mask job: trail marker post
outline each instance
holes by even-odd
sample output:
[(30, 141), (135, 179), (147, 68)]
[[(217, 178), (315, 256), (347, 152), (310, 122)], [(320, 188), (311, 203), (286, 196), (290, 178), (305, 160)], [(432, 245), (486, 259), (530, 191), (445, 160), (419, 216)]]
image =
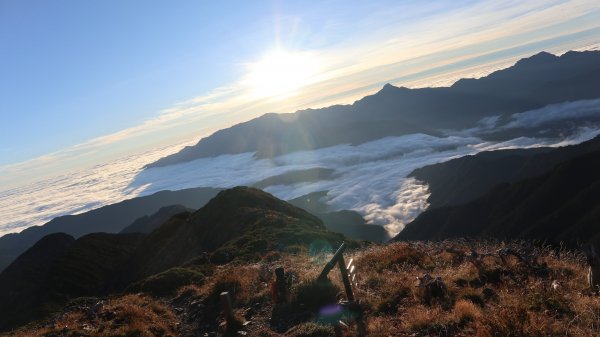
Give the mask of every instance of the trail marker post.
[(221, 302), (222, 306), (222, 310), (224, 315), (226, 319), (227, 327), (227, 329), (231, 329), (231, 328), (235, 323), (235, 319), (232, 307), (232, 304), (230, 296), (228, 292), (222, 292), (220, 295)]
[[(357, 322), (359, 336), (366, 336), (366, 327), (363, 321), (363, 313), (361, 307), (355, 298), (352, 287), (358, 285), (357, 273), (357, 269), (352, 258), (346, 266), (343, 254), (346, 248), (345, 241), (337, 250), (333, 256), (323, 269), (318, 278), (319, 282), (326, 280), (329, 273), (337, 264), (339, 268), (346, 295), (346, 301), (342, 301), (338, 304), (355, 314), (354, 320)], [(341, 325), (346, 323), (341, 322), (335, 326), (336, 334), (337, 336), (341, 336)]]
[(284, 267), (277, 267), (275, 271), (276, 280), (274, 282), (274, 288), (272, 288), (273, 297), (276, 303), (288, 303), (289, 299), (288, 283), (286, 279)]

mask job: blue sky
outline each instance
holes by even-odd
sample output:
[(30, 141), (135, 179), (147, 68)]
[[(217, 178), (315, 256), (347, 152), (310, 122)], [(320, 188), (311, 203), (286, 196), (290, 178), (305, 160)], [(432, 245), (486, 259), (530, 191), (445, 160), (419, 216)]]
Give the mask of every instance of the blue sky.
[[(383, 1), (218, 1), (44, 1), (0, 0), (0, 187), (22, 183), (51, 174), (58, 174), (150, 148), (200, 138), (218, 129), (270, 112), (291, 112), (301, 108), (347, 103), (376, 90), (386, 82), (408, 86), (445, 85), (462, 76), (480, 76), (542, 50), (560, 53), (570, 49), (582, 48), (600, 43), (600, 10), (597, 1)], [(280, 84), (277, 72), (284, 72), (300, 63), (297, 75), (297, 83)], [(290, 92), (276, 92), (255, 78), (273, 76), (272, 81)], [(282, 69), (269, 69), (274, 50), (284, 51), (278, 59)]]

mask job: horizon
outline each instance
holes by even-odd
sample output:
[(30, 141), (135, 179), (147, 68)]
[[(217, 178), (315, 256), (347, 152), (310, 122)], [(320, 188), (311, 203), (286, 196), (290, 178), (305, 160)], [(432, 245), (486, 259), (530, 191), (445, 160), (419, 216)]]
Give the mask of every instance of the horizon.
[(596, 0), (558, 0), (358, 1), (326, 0), (314, 3), (296, 0), (229, 1), (65, 0), (44, 1), (0, 0), (0, 318), (0, 335), (17, 337), (78, 336), (372, 336), (471, 335), (596, 336), (600, 319), (600, 43), (600, 3)]
[[(598, 49), (600, 9), (591, 1), (577, 1), (518, 4), (475, 2), (447, 2), (432, 4), (379, 2), (375, 4), (352, 6), (334, 0), (317, 9), (283, 1), (264, 2), (255, 7), (239, 3), (242, 8), (258, 15), (242, 15), (243, 10), (226, 12), (225, 17), (211, 18), (210, 13), (224, 13), (219, 5), (186, 2), (175, 8), (129, 3), (116, 12), (114, 3), (79, 4), (65, 0), (57, 8), (5, 1), (0, 12), (3, 31), (11, 31), (0, 39), (10, 52), (0, 56), (6, 74), (0, 84), (6, 96), (1, 104), (3, 132), (1, 136), (0, 191), (117, 160), (158, 148), (180, 148), (216, 131), (270, 112), (288, 113), (303, 109), (350, 103), (380, 89), (384, 83), (407, 87), (446, 86), (463, 77), (480, 77), (513, 64), (516, 60), (544, 51), (561, 54), (569, 50)], [(216, 29), (238, 34), (235, 23), (252, 28), (230, 40), (210, 45)], [(162, 18), (172, 25), (166, 33), (152, 24)], [(93, 8), (96, 16), (88, 22), (81, 21)], [(201, 23), (187, 21), (202, 15), (210, 17)], [(434, 28), (446, 24), (443, 33)], [(42, 51), (51, 56), (45, 61)], [(134, 16), (141, 9), (144, 15)], [(142, 54), (147, 48), (153, 53)], [(74, 45), (59, 45), (67, 41)]]

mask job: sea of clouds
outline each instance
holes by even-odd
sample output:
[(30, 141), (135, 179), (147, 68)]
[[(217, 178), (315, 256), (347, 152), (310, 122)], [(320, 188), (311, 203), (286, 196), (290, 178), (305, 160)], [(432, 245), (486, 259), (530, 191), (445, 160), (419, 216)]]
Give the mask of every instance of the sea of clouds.
[[(391, 236), (397, 234), (404, 226), (427, 208), (428, 187), (407, 175), (416, 168), (487, 150), (569, 145), (591, 139), (600, 133), (600, 100), (587, 100), (554, 105), (514, 115), (503, 125), (497, 125), (499, 118), (485, 118), (474, 128), (450, 133), (442, 137), (418, 134), (384, 138), (355, 146), (346, 144), (310, 151), (297, 152), (270, 159), (256, 159), (253, 153), (220, 156), (215, 158), (204, 158), (181, 164), (143, 170), (144, 165), (179, 150), (181, 146), (160, 148), (76, 172), (59, 176), (16, 188), (0, 191), (0, 235), (20, 231), (30, 226), (42, 224), (57, 216), (80, 213), (136, 196), (148, 195), (161, 190), (175, 190), (192, 187), (231, 187), (241, 185), (251, 185), (263, 179), (288, 172), (314, 168), (328, 168), (334, 171), (332, 179), (288, 185), (269, 186), (265, 190), (282, 199), (291, 199), (313, 192), (329, 190), (324, 200), (332, 210), (351, 209), (360, 212), (370, 224), (384, 226)], [(562, 130), (560, 136), (547, 137), (519, 137), (503, 141), (484, 141), (482, 135), (498, 130), (510, 128), (540, 128), (558, 121), (570, 122), (569, 133)]]

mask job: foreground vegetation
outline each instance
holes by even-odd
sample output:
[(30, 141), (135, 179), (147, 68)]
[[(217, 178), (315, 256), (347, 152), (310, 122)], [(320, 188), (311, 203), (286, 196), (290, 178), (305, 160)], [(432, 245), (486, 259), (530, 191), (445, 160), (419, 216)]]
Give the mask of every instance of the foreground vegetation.
[[(600, 334), (600, 297), (591, 293), (586, 281), (587, 269), (583, 254), (522, 243), (507, 243), (472, 241), (449, 241), (440, 243), (406, 242), (370, 246), (345, 253), (347, 259), (354, 258), (359, 271), (359, 285), (354, 289), (364, 311), (364, 322), (370, 336), (594, 336)], [(309, 247), (294, 246), (283, 252), (268, 253), (258, 262), (234, 262), (217, 266), (209, 263), (189, 265), (150, 278), (120, 295), (106, 298), (79, 298), (50, 319), (34, 323), (5, 335), (10, 336), (197, 336), (237, 335), (258, 336), (331, 336), (335, 332), (331, 324), (339, 319), (324, 313), (323, 307), (339, 298), (343, 288), (337, 269), (330, 273), (331, 283), (318, 284), (314, 282), (331, 255)], [(274, 305), (270, 288), (274, 268), (283, 266), (291, 278), (291, 300), (287, 303)], [(226, 331), (219, 303), (219, 294), (225, 290), (231, 294), (236, 317), (240, 324), (232, 331)], [(433, 293), (418, 285), (424, 274), (441, 278), (446, 291)], [(356, 325), (343, 316), (348, 326), (341, 326), (342, 335), (349, 336), (357, 335)]]

